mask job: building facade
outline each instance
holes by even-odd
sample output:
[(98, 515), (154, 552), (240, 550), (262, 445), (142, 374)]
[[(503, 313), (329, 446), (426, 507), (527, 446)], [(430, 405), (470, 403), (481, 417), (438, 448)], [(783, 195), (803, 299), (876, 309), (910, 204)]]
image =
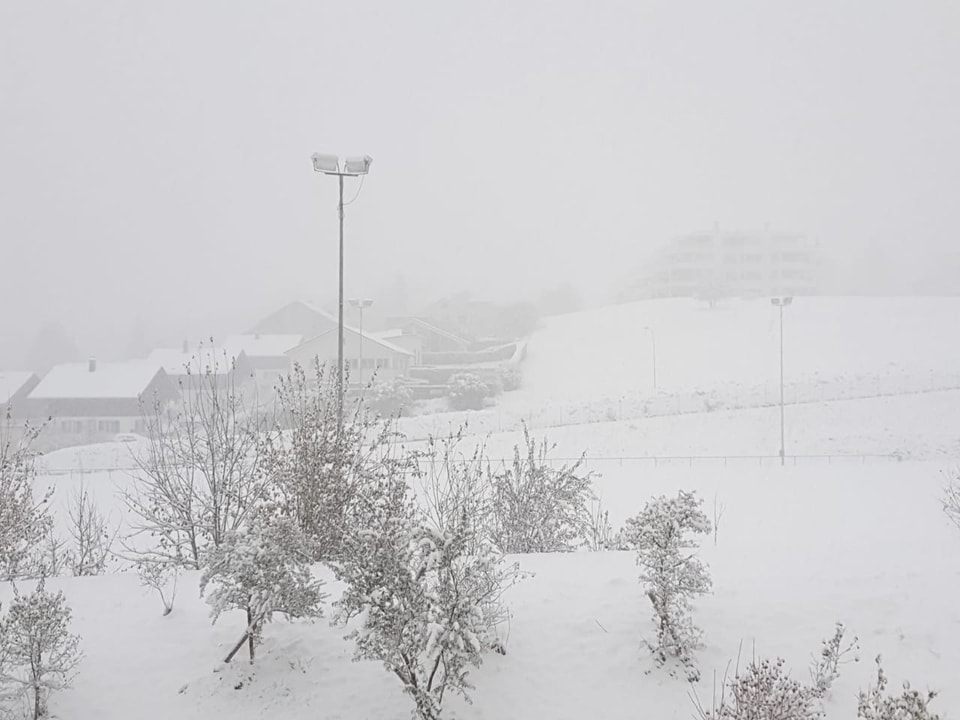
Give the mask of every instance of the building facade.
[(788, 295), (817, 295), (820, 291), (822, 271), (817, 243), (801, 235), (769, 232), (754, 233), (713, 231), (679, 237), (655, 255), (627, 285), (618, 298), (623, 301), (658, 298), (691, 297), (711, 300), (724, 297), (754, 297)]

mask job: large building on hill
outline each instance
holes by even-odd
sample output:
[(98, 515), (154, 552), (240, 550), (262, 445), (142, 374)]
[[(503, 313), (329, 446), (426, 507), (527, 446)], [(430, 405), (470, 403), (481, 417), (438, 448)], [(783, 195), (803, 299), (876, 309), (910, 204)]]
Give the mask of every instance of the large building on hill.
[(715, 231), (678, 237), (649, 260), (618, 295), (621, 301), (658, 298), (691, 297), (710, 299), (722, 297), (751, 297), (789, 295), (815, 295), (820, 292), (822, 276), (821, 260), (817, 243), (801, 235), (769, 232), (724, 232)]

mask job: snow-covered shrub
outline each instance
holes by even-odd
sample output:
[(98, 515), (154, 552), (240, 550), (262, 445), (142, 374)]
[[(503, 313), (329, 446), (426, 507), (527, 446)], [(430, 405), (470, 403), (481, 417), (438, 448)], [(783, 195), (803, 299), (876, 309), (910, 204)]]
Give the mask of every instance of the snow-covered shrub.
[(888, 681), (881, 664), (881, 658), (878, 654), (876, 659), (878, 675), (877, 683), (868, 690), (859, 692), (857, 717), (866, 720), (939, 720), (940, 716), (929, 709), (928, 705), (938, 694), (933, 691), (922, 692), (912, 689), (909, 682), (904, 682), (902, 695), (896, 696), (885, 696), (884, 694)]
[(34, 486), (36, 478), (36, 453), (31, 448), (42, 430), (42, 426), (26, 426), (21, 429), (14, 429), (8, 408), (4, 421), (0, 421), (0, 581), (35, 575), (37, 553), (45, 538), (51, 533), (52, 521), (48, 511), (52, 488), (38, 500), (34, 495)]
[(412, 393), (407, 383), (399, 379), (376, 381), (365, 391), (365, 401), (368, 406), (381, 416), (386, 417), (396, 417), (400, 416), (404, 408), (409, 407), (412, 400)]
[(337, 578), (347, 584), (341, 599), (335, 603), (340, 621), (348, 622), (356, 618), (359, 624), (347, 637), (356, 641), (355, 659), (378, 660), (403, 683), (404, 689), (414, 700), (414, 715), (422, 720), (438, 719), (444, 698), (453, 692), (469, 699), (469, 668), (478, 666), (490, 644), (486, 642), (491, 624), (484, 610), (497, 607), (504, 590), (516, 579), (517, 569), (502, 565), (502, 556), (489, 546), (471, 537), (470, 524), (463, 518), (456, 528), (440, 529), (428, 526), (408, 498), (404, 484), (387, 480), (372, 504), (374, 511), (365, 527), (350, 534), (344, 559), (333, 565)]
[(450, 407), (455, 410), (474, 410), (483, 409), (484, 399), (490, 395), (490, 389), (477, 374), (470, 373), (457, 373), (450, 378), (449, 397)]
[(551, 466), (548, 455), (553, 446), (549, 446), (546, 439), (538, 444), (524, 424), (524, 448), (515, 445), (512, 466), (492, 475), (492, 536), (495, 544), (504, 553), (539, 553), (572, 551), (585, 544), (590, 518), (589, 502), (594, 499), (591, 473), (582, 471), (583, 457), (571, 466), (564, 465), (558, 469)]
[(409, 456), (396, 453), (400, 437), (389, 420), (379, 421), (364, 412), (360, 402), (346, 412), (342, 425), (339, 421), (339, 401), (336, 376), (327, 376), (324, 366), (317, 362), (313, 378), (309, 378), (299, 365), (279, 386), (280, 425), (285, 432), (266, 435), (262, 445), (263, 469), (278, 497), (284, 513), (293, 518), (313, 546), (313, 559), (319, 561), (331, 561), (341, 556), (344, 536), (361, 521), (357, 517), (365, 512), (363, 497), (383, 476), (406, 473)]
[(0, 691), (4, 690), (4, 685), (11, 690), (9, 700), (19, 700), (28, 707), (30, 716), (35, 719), (47, 717), (47, 701), (51, 692), (69, 687), (81, 657), (78, 637), (69, 632), (72, 613), (61, 591), (54, 594), (46, 591), (42, 577), (35, 590), (29, 595), (16, 594), (5, 617), (0, 622), (0, 655), (4, 656), (0, 668)]
[(702, 720), (817, 720), (823, 717), (815, 702), (817, 695), (815, 690), (790, 678), (784, 669), (784, 662), (781, 658), (774, 661), (763, 659), (758, 663), (755, 659), (742, 674), (738, 671), (735, 677), (725, 684), (718, 704), (707, 711), (697, 701), (697, 716)]
[(834, 634), (830, 638), (823, 640), (819, 654), (812, 659), (810, 670), (812, 685), (818, 697), (824, 698), (828, 695), (834, 682), (840, 675), (839, 669), (841, 665), (851, 662), (859, 662), (859, 646), (857, 637), (848, 643), (844, 642), (845, 627), (843, 623), (838, 621), (835, 626)]
[[(248, 404), (236, 382), (235, 372), (228, 373), (226, 382), (216, 371), (228, 362), (225, 355), (222, 361), (212, 360), (212, 365), (200, 372), (189, 372), (181, 386), (180, 400), (173, 408), (156, 396), (143, 404), (142, 411), (149, 442), (145, 453), (137, 457), (138, 472), (131, 487), (123, 491), (123, 500), (133, 515), (131, 535), (121, 540), (130, 559), (142, 558), (190, 569), (200, 569), (205, 552), (220, 545), (228, 533), (241, 527), (252, 508), (266, 496), (268, 483), (261, 467), (261, 433), (264, 429), (262, 417), (255, 407)], [(213, 350), (201, 351), (208, 358)]]
[(709, 592), (712, 585), (706, 566), (694, 555), (699, 546), (696, 535), (708, 535), (711, 530), (710, 521), (700, 507), (702, 503), (694, 492), (680, 491), (675, 499), (661, 496), (649, 501), (641, 513), (627, 521), (625, 533), (627, 541), (637, 552), (637, 563), (641, 569), (640, 579), (653, 606), (657, 635), (656, 644), (647, 642), (658, 665), (665, 665), (671, 658), (680, 662), (690, 680), (700, 679), (693, 654), (701, 645), (702, 632), (692, 622), (690, 601)]
[(306, 541), (293, 519), (279, 515), (273, 508), (265, 506), (256, 510), (249, 516), (246, 526), (228, 534), (219, 546), (209, 551), (200, 582), (201, 594), (211, 585), (215, 586), (206, 598), (212, 608), (211, 615), (215, 623), (225, 610), (242, 610), (246, 616), (246, 628), (240, 640), (226, 657), (225, 662), (229, 662), (244, 643), (248, 643), (250, 662), (254, 660), (256, 644), (261, 641), (263, 626), (278, 612), (289, 619), (322, 617), (322, 605), (327, 595), (321, 591), (322, 583), (312, 577), (310, 567), (311, 553)]
[(100, 511), (81, 479), (79, 487), (72, 494), (68, 508), (69, 525), (68, 530), (73, 543), (69, 553), (68, 564), (73, 575), (77, 576), (98, 575), (103, 573), (111, 553), (113, 541), (117, 531), (109, 529), (108, 520)]

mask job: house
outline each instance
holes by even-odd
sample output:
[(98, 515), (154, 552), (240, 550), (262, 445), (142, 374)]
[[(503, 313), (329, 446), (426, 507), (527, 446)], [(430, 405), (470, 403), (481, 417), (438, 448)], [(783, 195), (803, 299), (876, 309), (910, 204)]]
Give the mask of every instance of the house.
[(254, 370), (243, 350), (235, 354), (222, 347), (201, 345), (197, 350), (191, 352), (185, 342), (183, 349), (169, 348), (154, 349), (149, 355), (146, 361), (163, 368), (176, 387), (183, 392), (195, 395), (201, 388), (200, 378), (205, 384), (212, 381), (217, 388), (221, 389), (242, 387), (253, 378)]
[(303, 338), (311, 338), (322, 334), (338, 327), (338, 318), (311, 302), (298, 300), (290, 303), (264, 318), (245, 333), (251, 335), (299, 335)]
[(388, 322), (391, 327), (398, 329), (405, 335), (415, 336), (419, 338), (420, 351), (428, 352), (466, 352), (470, 350), (472, 344), (469, 340), (436, 325), (420, 317), (414, 316), (388, 318)]
[(411, 365), (415, 366), (422, 364), (423, 340), (420, 335), (399, 328), (390, 330), (371, 332), (369, 334), (379, 339), (388, 341), (388, 342), (412, 353)]
[(13, 417), (23, 417), (27, 416), (26, 405), (26, 400), (30, 393), (40, 383), (40, 378), (33, 372), (25, 371), (23, 372), (0, 372), (0, 423), (8, 413)]
[(282, 377), (289, 373), (291, 365), (287, 352), (303, 343), (304, 336), (299, 334), (245, 334), (227, 337), (221, 346), (229, 357), (245, 357), (253, 374), (257, 388), (262, 392), (272, 391)]
[(154, 363), (142, 361), (111, 363), (98, 363), (95, 359), (85, 363), (73, 363), (55, 366), (33, 389), (27, 398), (27, 409), (32, 418), (52, 418), (51, 429), (61, 444), (71, 444), (109, 439), (118, 433), (141, 433), (145, 432), (142, 403), (149, 407), (155, 400), (161, 404), (173, 401), (176, 397), (176, 389), (164, 370)]
[[(415, 358), (415, 353), (376, 335), (344, 326), (344, 356), (346, 365), (350, 370), (350, 384), (362, 384), (368, 382), (375, 371), (378, 380), (388, 380), (407, 376), (409, 369)], [(317, 359), (329, 367), (336, 368), (338, 357), (338, 332), (335, 328), (306, 340), (286, 353), (292, 364), (298, 364), (310, 375)]]

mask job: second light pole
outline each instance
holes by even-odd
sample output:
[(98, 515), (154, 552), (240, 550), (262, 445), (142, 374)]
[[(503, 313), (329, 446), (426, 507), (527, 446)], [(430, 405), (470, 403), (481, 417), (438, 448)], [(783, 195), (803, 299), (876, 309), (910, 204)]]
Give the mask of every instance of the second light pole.
[(338, 430), (342, 428), (344, 415), (343, 410), (345, 390), (344, 383), (344, 252), (344, 203), (343, 199), (344, 177), (354, 177), (367, 175), (373, 159), (369, 156), (346, 158), (341, 171), (339, 156), (316, 153), (311, 156), (314, 170), (329, 175), (337, 176), (339, 181), (339, 198), (338, 207), (339, 229), (339, 282), (338, 305)]
[(363, 315), (364, 310), (372, 305), (373, 300), (368, 298), (351, 298), (350, 301), (351, 306), (359, 311), (359, 355), (357, 364), (359, 377), (358, 379), (360, 387), (363, 388)]
[(783, 310), (792, 303), (792, 297), (783, 297), (781, 298), (772, 298), (770, 303), (779, 309), (780, 335), (780, 433), (781, 437), (780, 452), (781, 466), (785, 465), (785, 427), (784, 404), (784, 343), (783, 320)]

